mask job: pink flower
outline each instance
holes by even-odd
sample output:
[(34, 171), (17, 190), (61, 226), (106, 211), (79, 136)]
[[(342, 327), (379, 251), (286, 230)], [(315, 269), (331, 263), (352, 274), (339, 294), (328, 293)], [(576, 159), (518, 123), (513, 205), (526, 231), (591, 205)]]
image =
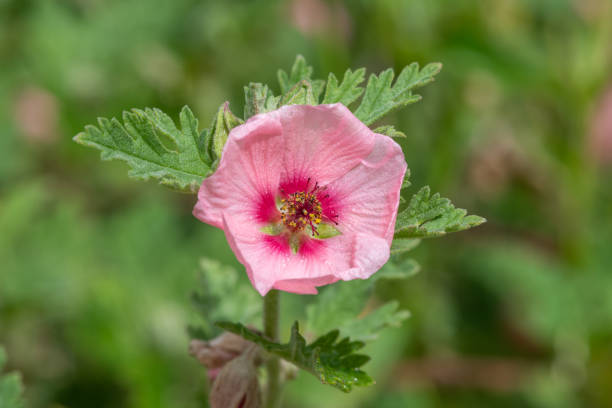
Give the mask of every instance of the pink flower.
[(230, 245), (239, 260), (245, 267), (252, 284), (264, 296), (271, 288), (303, 294), (317, 294), (316, 287), (332, 283), (338, 280), (366, 279), (382, 267), (389, 258), (401, 186), (407, 166), (401, 148), (391, 138), (373, 132), (341, 104), (312, 106), (304, 105), (285, 106), (275, 111), (257, 115), (231, 130), (216, 173), (205, 179), (200, 189), (194, 215), (204, 222), (223, 229)]

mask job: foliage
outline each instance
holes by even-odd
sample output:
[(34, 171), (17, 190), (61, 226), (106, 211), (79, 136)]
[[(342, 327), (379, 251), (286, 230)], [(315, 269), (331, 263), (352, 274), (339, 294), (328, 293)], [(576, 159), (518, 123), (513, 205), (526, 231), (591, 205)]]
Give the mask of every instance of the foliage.
[(349, 67), (344, 74), (342, 82), (338, 86), (338, 81), (336, 77), (333, 73), (330, 73), (328, 78), (324, 97), (322, 103), (324, 104), (341, 103), (348, 107), (363, 94), (364, 88), (359, 86), (364, 80), (366, 69), (362, 68), (352, 71)]
[[(179, 131), (173, 121), (159, 109), (134, 109), (123, 114), (123, 126), (116, 118), (108, 119), (100, 118), (97, 126), (88, 126), (73, 139), (78, 143), (101, 150), (102, 160), (120, 159), (127, 162), (131, 168), (129, 175), (134, 178), (143, 180), (158, 179), (161, 184), (186, 192), (196, 192), (203, 179), (215, 170), (230, 129), (244, 122), (230, 111), (229, 103), (225, 102), (219, 109), (210, 129), (198, 130), (198, 121), (186, 105), (180, 113), (181, 130)], [(253, 82), (244, 87), (245, 100), (244, 111), (245, 120), (256, 114), (272, 111), (282, 105), (301, 104), (317, 105), (324, 88), (325, 94), (322, 103), (342, 103), (348, 106), (361, 96), (363, 88), (359, 86), (363, 81), (366, 69), (347, 70), (340, 86), (335, 75), (330, 74), (327, 81), (311, 79), (313, 68), (307, 64), (303, 56), (298, 55), (289, 74), (282, 70), (277, 71), (282, 95), (275, 96), (267, 85)], [(370, 124), (395, 109), (420, 100), (420, 95), (412, 95), (412, 90), (430, 83), (441, 68), (441, 64), (429, 64), (420, 71), (418, 64), (413, 63), (403, 69), (393, 85), (393, 69), (388, 69), (377, 76), (371, 75), (361, 102), (354, 114), (365, 123)], [(392, 137), (405, 137), (403, 133), (396, 130), (391, 126), (383, 126), (375, 130)]]
[(421, 95), (413, 94), (412, 90), (427, 84), (434, 80), (434, 76), (441, 70), (442, 66), (440, 63), (432, 63), (427, 65), (420, 70), (418, 63), (412, 63), (403, 69), (397, 79), (393, 83), (394, 73), (392, 69), (388, 69), (382, 72), (377, 76), (373, 74), (369, 78), (362, 101), (355, 114), (358, 118), (368, 125), (378, 120), (393, 110), (411, 103), (417, 102), (421, 99)]
[[(87, 126), (85, 132), (79, 133), (74, 140), (78, 143), (101, 150), (101, 159), (106, 160), (118, 159), (127, 162), (131, 168), (129, 175), (137, 179), (146, 180), (151, 178), (158, 179), (161, 184), (183, 191), (196, 192), (204, 178), (212, 172), (213, 160), (209, 146), (208, 138), (215, 140), (217, 136), (206, 131), (201, 134), (198, 131), (198, 122), (189, 108), (185, 106), (180, 114), (181, 130), (178, 130), (173, 121), (159, 109), (132, 110), (123, 114), (123, 126), (115, 117), (110, 120), (103, 118), (98, 119), (98, 126)], [(226, 126), (234, 122), (225, 122)]]
[(320, 334), (338, 328), (343, 336), (349, 336), (354, 339), (368, 341), (375, 339), (380, 331), (386, 327), (398, 327), (410, 314), (404, 310), (398, 310), (399, 305), (395, 301), (391, 301), (363, 315), (361, 313), (371, 295), (377, 281), (384, 279), (405, 279), (417, 272), (418, 266), (415, 261), (409, 259), (397, 264), (391, 261), (369, 279), (346, 282), (340, 282), (323, 289), (314, 302), (307, 307), (307, 328), (309, 332)]
[[(10, 345), (12, 366), (28, 377), (28, 403), (34, 408), (58, 405), (72, 407), (99, 405), (127, 408), (205, 407), (204, 373), (185, 352), (188, 340), (183, 330), (194, 311), (186, 300), (194, 285), (194, 260), (204, 256), (234, 266), (233, 256), (218, 230), (193, 223), (189, 213), (194, 197), (164, 192), (152, 185), (127, 181), (120, 162), (102, 162), (69, 139), (97, 116), (113, 117), (129, 106), (156, 106), (173, 117), (187, 103), (203, 125), (208, 125), (226, 99), (237, 116), (242, 116), (243, 88), (250, 80), (270, 84), (275, 97), (281, 96), (272, 68), (290, 65), (298, 51), (322, 74), (332, 71), (341, 84), (346, 67), (364, 67), (377, 74), (390, 65), (398, 72), (412, 61), (443, 61), (445, 70), (434, 85), (421, 90), (426, 102), (390, 113), (389, 122), (409, 137), (395, 140), (403, 147), (416, 187), (427, 185), (491, 221), (475, 234), (456, 234), (410, 251), (427, 272), (408, 280), (380, 280), (368, 307), (394, 300), (414, 314), (401, 330), (385, 330), (364, 349), (373, 359), (366, 367), (378, 385), (344, 395), (305, 374), (284, 388), (286, 406), (462, 408), (504, 407), (567, 408), (612, 406), (611, 335), (612, 191), (609, 163), (598, 159), (607, 150), (593, 143), (592, 132), (598, 116), (608, 117), (601, 102), (609, 92), (611, 66), (609, 36), (612, 9), (607, 1), (408, 2), (396, 0), (380, 2), (204, 2), (192, 0), (129, 0), (112, 2), (3, 0), (0, 11), (0, 342)], [(409, 370), (448, 354), (446, 373), (471, 367), (460, 364), (475, 356), (494, 359), (501, 364), (469, 371), (484, 382), (435, 377), (435, 371)], [(313, 301), (312, 296), (285, 296), (281, 316), (300, 316)], [(318, 4), (316, 21), (293, 15), (297, 5)], [(24, 109), (33, 89), (46, 96), (35, 111)], [(515, 383), (498, 373), (511, 362), (520, 362)], [(395, 239), (391, 249), (419, 242)], [(300, 321), (307, 340), (308, 326)], [(292, 322), (282, 322), (287, 333)]]
[(388, 125), (384, 125), (386, 126), (382, 126), (375, 129), (374, 130), (375, 133), (383, 134), (393, 138), (405, 138), (406, 136), (404, 133), (395, 129), (394, 126)]
[(254, 115), (271, 111), (277, 108), (281, 97), (275, 97), (269, 89), (268, 86), (260, 83), (250, 83), (249, 85), (244, 87), (245, 98), (244, 115), (245, 119), (247, 119)]
[[(407, 208), (399, 212), (397, 218), (395, 232), (395, 238), (405, 239), (408, 238), (427, 238), (443, 236), (448, 233), (460, 231), (482, 224), (486, 220), (480, 216), (471, 215), (467, 216), (466, 210), (462, 209), (458, 209), (453, 206), (449, 199), (440, 197), (439, 193), (431, 195), (430, 188), (426, 186), (413, 196), (410, 201)], [(407, 246), (411, 245), (410, 241), (400, 244), (396, 244), (396, 249), (401, 245)]]
[(331, 385), (345, 392), (350, 392), (353, 386), (367, 386), (374, 383), (371, 377), (359, 368), (370, 360), (369, 356), (354, 353), (364, 347), (365, 343), (358, 341), (351, 341), (348, 337), (338, 340), (340, 334), (338, 330), (333, 330), (308, 344), (304, 338), (299, 332), (299, 326), (297, 322), (292, 325), (290, 341), (284, 345), (270, 341), (257, 332), (250, 329), (239, 323), (219, 322), (218, 325), (225, 330), (235, 333), (259, 345), (269, 352), (286, 360), (316, 376), (322, 383)]
[[(239, 279), (238, 271), (231, 267), (224, 265), (214, 260), (205, 258), (200, 260), (201, 277), (201, 291), (192, 293), (192, 300), (201, 318), (201, 324), (197, 326), (190, 326), (189, 331), (192, 337), (208, 340), (219, 334), (218, 327), (213, 324), (220, 320), (240, 321), (246, 323), (253, 323), (261, 314), (261, 304), (259, 296), (253, 291), (252, 287)], [(228, 297), (228, 293), (233, 294)]]
[(22, 399), (23, 388), (19, 374), (15, 373), (11, 373), (2, 375), (2, 371), (6, 362), (6, 354), (3, 348), (0, 346), (0, 408), (24, 408), (24, 403)]

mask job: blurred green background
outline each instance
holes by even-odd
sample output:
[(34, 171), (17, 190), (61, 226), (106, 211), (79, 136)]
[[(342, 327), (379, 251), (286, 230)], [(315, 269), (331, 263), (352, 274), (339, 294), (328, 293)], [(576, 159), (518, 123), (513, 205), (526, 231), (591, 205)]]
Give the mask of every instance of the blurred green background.
[[(497, 407), (563, 408), (612, 406), (612, 8), (609, 0), (380, 0), (205, 1), (185, 0), (0, 0), (0, 343), (7, 348), (10, 369), (19, 370), (24, 377), (28, 407), (137, 407), (206, 407), (205, 371), (187, 353), (186, 325), (198, 320), (188, 295), (197, 285), (198, 258), (207, 256), (238, 267), (222, 233), (197, 221), (190, 215), (195, 196), (176, 194), (154, 184), (128, 180), (123, 162), (100, 162), (97, 152), (76, 145), (70, 138), (99, 116), (117, 116), (131, 107), (157, 106), (176, 118), (182, 105), (188, 104), (205, 127), (222, 101), (229, 100), (235, 112), (242, 113), (242, 86), (252, 80), (275, 85), (276, 69), (290, 67), (297, 53), (305, 55), (319, 77), (363, 66), (375, 73), (391, 65), (397, 70), (411, 62), (441, 61), (445, 66), (437, 81), (422, 90), (424, 101), (400, 111), (387, 120), (409, 136), (402, 142), (415, 187), (427, 184), (463, 207), (490, 220), (480, 228), (422, 244), (414, 252), (422, 273), (400, 284), (378, 286), (376, 297), (397, 300), (414, 315), (400, 329), (389, 329), (369, 348), (374, 360), (366, 366), (378, 384), (346, 395), (304, 373), (285, 390), (286, 407), (374, 407), (378, 408)], [(313, 298), (285, 294), (285, 319)]]

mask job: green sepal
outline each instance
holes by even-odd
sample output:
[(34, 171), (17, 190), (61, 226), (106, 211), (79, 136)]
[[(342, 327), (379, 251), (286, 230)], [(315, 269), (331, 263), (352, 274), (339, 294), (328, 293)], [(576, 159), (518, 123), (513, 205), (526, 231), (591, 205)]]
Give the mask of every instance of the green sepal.
[(289, 244), (292, 254), (297, 254), (301, 245), (301, 239), (299, 235), (297, 234), (290, 234), (288, 240)]
[(307, 80), (302, 80), (294, 85), (288, 92), (284, 94), (280, 101), (279, 106), (287, 105), (316, 105), (317, 103), (313, 93), (312, 83)]
[(274, 236), (280, 235), (285, 229), (284, 225), (281, 223), (270, 223), (260, 228), (260, 232), (261, 232), (267, 235)]
[(326, 239), (334, 237), (342, 234), (342, 232), (337, 229), (333, 224), (327, 223), (319, 223), (316, 228), (316, 234), (310, 233), (313, 238), (320, 239)]
[(272, 111), (278, 108), (280, 97), (275, 97), (267, 85), (259, 83), (249, 83), (249, 85), (244, 87), (245, 97), (244, 118), (245, 120), (257, 114)]
[(210, 133), (205, 136), (206, 144), (206, 151), (213, 163), (217, 163), (220, 158), (228, 136), (230, 131), (235, 127), (245, 122), (244, 121), (232, 113), (229, 107), (229, 102), (225, 102), (220, 107), (212, 123)]
[(271, 341), (255, 331), (250, 329), (239, 323), (223, 322), (217, 322), (218, 326), (259, 345), (268, 352), (281, 358), (314, 375), (324, 384), (329, 384), (344, 392), (350, 392), (354, 386), (368, 386), (374, 384), (374, 380), (360, 368), (370, 360), (369, 356), (354, 353), (364, 347), (365, 343), (358, 341), (352, 341), (347, 337), (339, 339), (339, 330), (333, 330), (318, 338), (308, 345), (305, 339), (300, 333), (297, 320), (292, 326), (290, 339), (288, 343), (282, 344)]

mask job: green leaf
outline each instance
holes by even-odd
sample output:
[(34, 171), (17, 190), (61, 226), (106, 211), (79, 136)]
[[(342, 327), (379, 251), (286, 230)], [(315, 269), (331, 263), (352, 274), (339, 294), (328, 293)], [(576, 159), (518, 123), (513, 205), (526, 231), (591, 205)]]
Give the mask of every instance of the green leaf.
[(417, 238), (396, 238), (392, 241), (391, 250), (391, 255), (396, 255), (404, 253), (409, 251), (413, 249), (420, 244), (421, 240)]
[[(375, 318), (368, 318), (373, 313), (377, 313), (377, 308), (365, 316), (361, 315), (377, 281), (383, 279), (404, 279), (413, 275), (418, 269), (417, 263), (413, 260), (408, 259), (400, 263), (388, 262), (382, 269), (366, 280), (356, 280), (345, 282), (339, 282), (322, 289), (320, 294), (315, 298), (315, 302), (307, 306), (306, 311), (308, 332), (323, 333), (338, 327), (343, 336), (349, 335), (357, 340), (370, 340), (376, 337), (378, 331), (386, 327), (386, 324), (378, 325)], [(397, 312), (393, 310), (383, 320), (395, 322), (403, 320), (402, 316), (407, 316), (405, 311), (398, 312), (398, 316), (392, 316)], [(362, 328), (361, 332), (356, 331), (355, 328)], [(388, 305), (386, 311), (392, 310)]]
[(4, 348), (0, 347), (0, 408), (24, 408), (24, 402), (22, 398), (23, 392), (23, 387), (20, 375), (17, 373), (2, 374), (2, 371), (6, 362), (6, 354)]
[(388, 125), (384, 126), (382, 126), (375, 129), (374, 130), (375, 133), (386, 135), (393, 138), (405, 138), (406, 136), (404, 133), (395, 129), (394, 126)]
[(313, 93), (312, 84), (304, 79), (293, 86), (281, 99), (279, 104), (280, 106), (287, 105), (316, 105), (317, 103)]
[[(85, 131), (73, 137), (77, 143), (101, 150), (101, 160), (124, 160), (130, 167), (129, 176), (140, 180), (157, 179), (162, 184), (178, 190), (196, 193), (204, 178), (212, 172), (212, 160), (204, 149), (198, 131), (198, 122), (189, 108), (185, 105), (180, 114), (181, 131), (177, 128), (173, 121), (164, 113), (158, 109), (134, 109), (123, 114), (124, 125), (116, 119), (98, 118), (98, 126), (86, 126)], [(205, 138), (208, 132), (203, 132)]]
[(281, 105), (302, 104), (317, 105), (321, 94), (326, 85), (326, 81), (318, 79), (314, 81), (311, 77), (313, 70), (312, 66), (308, 65), (302, 55), (298, 55), (293, 65), (289, 74), (282, 70), (278, 70), (277, 75), (283, 97), (282, 96)]
[(341, 84), (338, 86), (338, 80), (333, 73), (329, 74), (324, 98), (322, 102), (324, 104), (341, 103), (348, 106), (360, 97), (364, 90), (364, 88), (359, 85), (364, 81), (365, 75), (365, 68), (360, 68), (353, 72), (349, 69), (346, 70)]
[(368, 386), (374, 383), (373, 379), (359, 368), (370, 360), (369, 356), (354, 353), (364, 347), (365, 343), (358, 341), (352, 341), (347, 337), (339, 340), (339, 330), (333, 330), (309, 344), (299, 332), (299, 327), (296, 321), (292, 327), (289, 343), (283, 344), (270, 341), (257, 332), (249, 329), (242, 324), (226, 322), (218, 322), (219, 327), (241, 336), (246, 339), (259, 345), (270, 353), (282, 358), (317, 377), (322, 383), (331, 385), (345, 392), (350, 392), (353, 386)]
[(473, 215), (468, 216), (466, 210), (462, 209), (458, 209), (453, 206), (449, 199), (440, 197), (438, 193), (430, 196), (430, 189), (427, 185), (412, 197), (407, 207), (398, 214), (396, 224), (394, 238), (426, 238), (443, 236), (448, 233), (464, 230), (481, 224), (486, 221), (484, 218)]
[(216, 261), (204, 258), (200, 260), (201, 280), (201, 290), (192, 294), (192, 301), (201, 318), (198, 325), (192, 325), (187, 328), (192, 337), (208, 340), (218, 335), (220, 331), (213, 323), (219, 320), (235, 320), (251, 324), (259, 320), (261, 313), (261, 303), (260, 298), (246, 279), (242, 279), (238, 271), (231, 267), (222, 264)]
[(408, 167), (405, 173), (401, 188), (402, 190), (410, 186), (411, 184), (410, 180), (411, 174), (411, 172), (409, 168)]
[(378, 280), (383, 279), (406, 279), (413, 276), (419, 272), (420, 268), (419, 264), (413, 259), (407, 258), (409, 259), (402, 259), (388, 262), (380, 271), (375, 274)]
[(266, 84), (264, 85), (260, 83), (249, 83), (249, 85), (244, 87), (245, 97), (244, 118), (245, 120), (257, 114), (272, 111), (277, 109), (280, 100), (280, 96), (276, 98)]
[(374, 340), (378, 337), (378, 333), (382, 330), (388, 327), (400, 327), (404, 320), (410, 318), (410, 312), (406, 310), (399, 310), (399, 303), (395, 300), (386, 303), (362, 318), (352, 319), (343, 325), (341, 329), (342, 334), (357, 340), (360, 340), (365, 342)]
[(215, 164), (211, 167), (216, 168), (216, 164), (220, 160), (223, 149), (230, 131), (235, 127), (245, 122), (233, 114), (229, 108), (229, 102), (226, 102), (221, 105), (211, 125), (210, 136), (207, 136), (205, 140), (207, 145), (206, 148), (206, 152), (211, 161)]
[(442, 65), (439, 63), (432, 63), (427, 65), (419, 71), (419, 64), (413, 63), (404, 68), (393, 84), (394, 73), (392, 69), (388, 69), (382, 72), (377, 76), (373, 74), (369, 77), (364, 96), (358, 109), (354, 112), (357, 117), (367, 125), (369, 125), (395, 109), (420, 100), (420, 95), (413, 94), (412, 90), (425, 85), (434, 80), (434, 76), (441, 70)]
[(278, 70), (277, 74), (282, 94), (286, 94), (288, 92), (297, 84), (302, 81), (306, 81), (311, 82), (311, 77), (313, 70), (312, 66), (309, 66), (302, 55), (297, 55), (289, 75), (282, 69)]

